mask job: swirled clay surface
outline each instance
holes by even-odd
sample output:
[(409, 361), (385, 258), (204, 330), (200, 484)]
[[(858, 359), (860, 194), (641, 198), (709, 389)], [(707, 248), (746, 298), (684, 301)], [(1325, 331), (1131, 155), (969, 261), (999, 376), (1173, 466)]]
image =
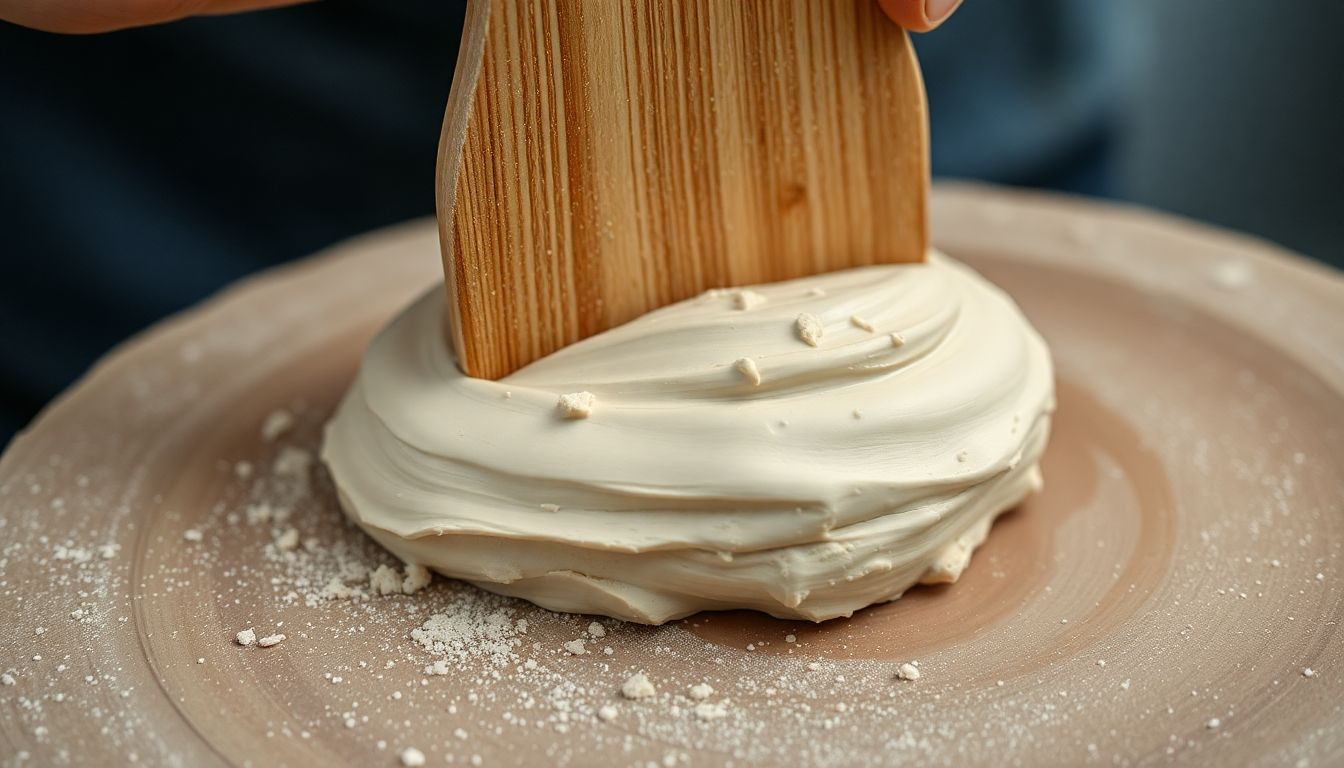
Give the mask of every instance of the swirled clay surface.
[(564, 349), (497, 382), (462, 375), (444, 338), (442, 289), (431, 290), (390, 324), (370, 346), (356, 382), (328, 426), (323, 452), (347, 514), (403, 560), (559, 611), (601, 614), (654, 624), (707, 609), (752, 608), (778, 616), (825, 620), (898, 597), (913, 584), (955, 581), (995, 518), (1042, 484), (1037, 464), (1047, 439), (1055, 394), (1048, 348), (1009, 298), (970, 269), (935, 252), (924, 264), (868, 267), (742, 290), (710, 291)]

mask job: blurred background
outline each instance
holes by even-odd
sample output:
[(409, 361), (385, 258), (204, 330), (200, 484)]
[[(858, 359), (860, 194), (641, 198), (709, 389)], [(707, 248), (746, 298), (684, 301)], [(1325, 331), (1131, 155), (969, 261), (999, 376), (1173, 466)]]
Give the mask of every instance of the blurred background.
[[(90, 37), (57, 36), (0, 23), (0, 401), (0, 446), (111, 347), (164, 316), (190, 305), (246, 274), (311, 253), (344, 237), (433, 212), (435, 148), (455, 60), (464, 2), (444, 0), (326, 0), (286, 9), (208, 18)], [(1338, 0), (1014, 0), (969, 0), (941, 29), (916, 38), (930, 101), (934, 174), (1133, 201), (1255, 234), (1336, 266), (1344, 266), (1344, 7)]]

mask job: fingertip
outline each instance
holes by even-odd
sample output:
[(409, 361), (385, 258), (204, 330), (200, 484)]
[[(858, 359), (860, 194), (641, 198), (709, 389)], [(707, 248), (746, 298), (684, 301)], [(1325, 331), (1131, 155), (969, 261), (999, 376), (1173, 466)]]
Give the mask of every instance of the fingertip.
[(879, 5), (888, 17), (907, 30), (914, 32), (927, 32), (937, 27), (955, 12), (963, 0), (879, 0)]

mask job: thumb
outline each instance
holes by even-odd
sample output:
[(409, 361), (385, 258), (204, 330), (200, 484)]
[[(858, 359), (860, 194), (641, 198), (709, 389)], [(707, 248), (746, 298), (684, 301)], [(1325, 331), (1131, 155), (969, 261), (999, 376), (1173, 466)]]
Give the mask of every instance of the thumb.
[(924, 32), (934, 29), (949, 17), (961, 4), (961, 0), (879, 0), (879, 4), (885, 13), (895, 22), (908, 30), (915, 32)]

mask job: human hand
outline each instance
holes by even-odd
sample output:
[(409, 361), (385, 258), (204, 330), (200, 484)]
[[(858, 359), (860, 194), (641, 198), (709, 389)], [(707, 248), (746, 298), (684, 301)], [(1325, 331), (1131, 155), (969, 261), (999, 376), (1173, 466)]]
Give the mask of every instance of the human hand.
[(306, 0), (0, 0), (0, 20), (51, 32), (74, 34), (97, 33), (176, 20), (190, 16), (220, 14), (293, 4)]
[(879, 0), (879, 4), (885, 13), (895, 22), (912, 32), (926, 32), (938, 26), (950, 16), (961, 4), (961, 0)]

